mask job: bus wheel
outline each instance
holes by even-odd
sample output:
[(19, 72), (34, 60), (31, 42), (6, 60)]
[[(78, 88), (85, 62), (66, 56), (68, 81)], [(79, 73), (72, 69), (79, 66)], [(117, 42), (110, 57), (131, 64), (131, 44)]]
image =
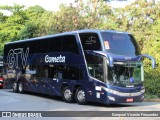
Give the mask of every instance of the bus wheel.
[(62, 96), (64, 101), (68, 103), (70, 103), (74, 102), (74, 95), (69, 88), (70, 87), (65, 87), (63, 90)]
[(76, 102), (81, 105), (87, 104), (86, 98), (86, 94), (84, 90), (80, 87), (80, 88), (77, 89), (75, 95)]
[(20, 94), (24, 93), (24, 90), (22, 81), (19, 81), (18, 84), (18, 89), (19, 93), (22, 93)]
[(18, 90), (18, 86), (17, 82), (14, 82), (13, 85), (13, 92), (16, 92), (17, 94)]

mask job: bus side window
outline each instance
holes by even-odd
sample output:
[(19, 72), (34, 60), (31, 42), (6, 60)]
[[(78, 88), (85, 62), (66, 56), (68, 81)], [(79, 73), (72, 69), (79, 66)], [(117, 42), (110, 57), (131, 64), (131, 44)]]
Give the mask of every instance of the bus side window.
[(60, 79), (58, 80), (63, 79), (63, 75), (62, 72), (58, 71), (57, 72), (57, 78)]
[(48, 53), (48, 39), (44, 39), (36, 41), (38, 42), (37, 47), (37, 53)]
[(48, 78), (55, 78), (56, 77), (55, 74), (55, 69), (53, 65), (49, 65), (48, 71), (49, 75), (48, 73)]
[(49, 65), (48, 70), (48, 78), (61, 79), (62, 79), (62, 71), (59, 69), (57, 69), (61, 67), (57, 65)]
[(66, 35), (68, 36), (63, 36), (62, 43), (62, 52), (71, 52), (77, 54), (79, 54), (78, 47), (76, 39), (77, 38), (73, 35)]
[(103, 57), (101, 57), (93, 55), (86, 54), (85, 57), (86, 55), (87, 67), (88, 65), (88, 70), (91, 76), (95, 78), (104, 82), (104, 61)]
[(79, 36), (80, 34), (80, 38), (82, 45), (83, 49), (86, 50), (100, 50), (103, 48), (101, 46), (99, 37), (97, 33), (80, 33)]
[(37, 65), (36, 67), (35, 65), (36, 73), (36, 77), (44, 78), (48, 78), (48, 66), (43, 66)]
[(37, 40), (35, 41), (31, 41), (27, 43), (27, 47), (29, 47), (29, 54), (36, 54), (37, 52)]
[(63, 78), (65, 79), (78, 80), (82, 80), (83, 78), (83, 74), (82, 69), (81, 71), (79, 67), (68, 66), (64, 66), (65, 69), (63, 71)]
[(49, 43), (48, 48), (49, 50), (47, 51), (52, 52), (60, 52), (61, 50), (61, 46), (62, 38), (64, 38), (60, 36), (60, 37), (49, 38)]

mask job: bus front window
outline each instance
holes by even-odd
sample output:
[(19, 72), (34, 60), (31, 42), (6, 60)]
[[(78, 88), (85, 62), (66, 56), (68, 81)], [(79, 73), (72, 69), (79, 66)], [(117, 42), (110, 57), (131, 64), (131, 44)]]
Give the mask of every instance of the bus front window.
[(105, 51), (109, 53), (115, 54), (118, 55), (135, 56), (140, 55), (140, 51), (138, 46), (134, 38), (131, 34), (124, 33), (110, 32), (101, 32), (102, 38), (104, 42)]
[(127, 85), (125, 86), (130, 85), (134, 85), (141, 84), (144, 78), (143, 77), (143, 67), (142, 63), (138, 62), (134, 63), (128, 63), (118, 64), (113, 67), (108, 67), (108, 82), (111, 84), (122, 86)]

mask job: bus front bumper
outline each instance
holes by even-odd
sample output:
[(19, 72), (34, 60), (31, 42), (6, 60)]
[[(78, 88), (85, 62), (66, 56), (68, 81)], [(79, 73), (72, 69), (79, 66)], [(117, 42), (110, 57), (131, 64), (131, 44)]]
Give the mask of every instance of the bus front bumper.
[(107, 102), (106, 100), (107, 104), (123, 103), (127, 103), (138, 102), (142, 102), (144, 98), (144, 95), (145, 89), (143, 89), (138, 92), (125, 92), (127, 93), (117, 91), (107, 88), (104, 87), (103, 89), (107, 92), (106, 96), (107, 94)]
[(107, 104), (111, 104), (122, 103), (127, 103), (138, 102), (142, 102), (144, 98), (144, 94), (142, 94), (138, 96), (124, 96), (126, 97), (122, 96), (124, 97), (111, 94), (108, 94), (107, 98), (108, 96), (107, 100)]

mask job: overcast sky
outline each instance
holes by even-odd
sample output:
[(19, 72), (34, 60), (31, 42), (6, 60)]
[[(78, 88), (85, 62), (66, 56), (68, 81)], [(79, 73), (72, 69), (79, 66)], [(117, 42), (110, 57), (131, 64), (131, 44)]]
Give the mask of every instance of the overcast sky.
[[(13, 3), (21, 5), (25, 5), (26, 7), (38, 5), (42, 7), (47, 10), (52, 11), (57, 11), (59, 7), (59, 6), (61, 3), (66, 4), (74, 3), (75, 0), (0, 0), (0, 6), (3, 5), (11, 5), (11, 6), (15, 4)], [(134, 1), (136, 0), (129, 0), (127, 1), (120, 1), (122, 2), (114, 1), (110, 2), (109, 5), (111, 5), (113, 7), (123, 7), (128, 4), (129, 4)], [(10, 12), (6, 11), (2, 11), (7, 15), (10, 15)]]
[(3, 5), (14, 5), (14, 3), (17, 4), (21, 5), (25, 5), (27, 7), (37, 5), (39, 5), (47, 10), (53, 11), (58, 10), (59, 6), (61, 3), (68, 4), (72, 3), (76, 0), (0, 0), (0, 6)]

